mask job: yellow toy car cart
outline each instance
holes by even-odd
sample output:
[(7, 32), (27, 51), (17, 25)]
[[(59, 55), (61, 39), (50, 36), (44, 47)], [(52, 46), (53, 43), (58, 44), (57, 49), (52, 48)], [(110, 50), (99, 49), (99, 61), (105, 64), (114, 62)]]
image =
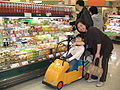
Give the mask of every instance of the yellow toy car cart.
[[(80, 59), (78, 63), (74, 66), (72, 71), (68, 72), (67, 71), (69, 68), (69, 63), (67, 61), (59, 59), (57, 59), (53, 62), (51, 63), (47, 70), (45, 74), (44, 79), (42, 82), (44, 84), (48, 86), (50, 86), (58, 89), (59, 90), (65, 85), (80, 79), (83, 78), (83, 77), (85, 74), (84, 72), (85, 64), (90, 62), (85, 62), (88, 61), (88, 60), (85, 61), (86, 58), (86, 57), (90, 55), (91, 54), (84, 54), (87, 52), (85, 51), (86, 52), (82, 55), (82, 59)], [(88, 73), (87, 76), (88, 78)]]
[(58, 59), (55, 60), (55, 61), (51, 63), (51, 64), (48, 68), (45, 74), (44, 79), (42, 82), (42, 83), (47, 85), (50, 86), (55, 87), (53, 88), (61, 89), (63, 86), (64, 85), (68, 84), (72, 82), (82, 78), (83, 66), (83, 62), (81, 61), (80, 60), (74, 68), (73, 71), (67, 72), (66, 72), (69, 68), (69, 63), (65, 61)]

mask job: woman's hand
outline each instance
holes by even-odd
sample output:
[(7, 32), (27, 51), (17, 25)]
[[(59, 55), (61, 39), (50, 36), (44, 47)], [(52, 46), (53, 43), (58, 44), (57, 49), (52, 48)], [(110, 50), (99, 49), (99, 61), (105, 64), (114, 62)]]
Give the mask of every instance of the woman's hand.
[(95, 60), (98, 58), (100, 58), (100, 53), (96, 53), (94, 59)]

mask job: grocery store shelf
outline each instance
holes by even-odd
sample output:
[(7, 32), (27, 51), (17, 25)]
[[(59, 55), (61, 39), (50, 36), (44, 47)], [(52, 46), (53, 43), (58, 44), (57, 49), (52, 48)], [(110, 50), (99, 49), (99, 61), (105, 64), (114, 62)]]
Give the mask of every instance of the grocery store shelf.
[(109, 18), (120, 18), (120, 15), (110, 15)]

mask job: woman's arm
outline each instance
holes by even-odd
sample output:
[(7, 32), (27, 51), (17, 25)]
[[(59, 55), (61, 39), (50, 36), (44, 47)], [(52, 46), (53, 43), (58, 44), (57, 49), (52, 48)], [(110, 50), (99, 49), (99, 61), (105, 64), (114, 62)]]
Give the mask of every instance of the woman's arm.
[(97, 58), (101, 57), (100, 56), (101, 44), (97, 44), (97, 49), (94, 60)]
[(76, 43), (73, 45), (77, 46), (81, 46), (86, 44), (82, 41), (80, 42), (74, 42)]
[(90, 41), (92, 39), (93, 48), (95, 53), (94, 59), (101, 57), (100, 56), (100, 54), (102, 42), (101, 36), (102, 38), (101, 34), (102, 32), (98, 29), (95, 27), (91, 27), (90, 29), (91, 31), (89, 35)]
[(74, 42), (71, 47), (80, 46), (82, 46), (86, 44), (82, 41), (80, 42)]

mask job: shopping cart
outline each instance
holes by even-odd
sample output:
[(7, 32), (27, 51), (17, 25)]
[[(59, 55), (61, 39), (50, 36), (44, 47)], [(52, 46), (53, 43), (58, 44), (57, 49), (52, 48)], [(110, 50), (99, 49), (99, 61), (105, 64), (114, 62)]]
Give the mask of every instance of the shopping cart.
[[(42, 82), (44, 84), (48, 86), (55, 87), (53, 88), (61, 89), (64, 85), (69, 84), (70, 84), (70, 83), (83, 78), (85, 75), (85, 78), (87, 74), (86, 73), (84, 69), (88, 66), (92, 59), (92, 56), (90, 52), (89, 51), (85, 51), (84, 53), (77, 64), (75, 65), (72, 71), (68, 72), (66, 72), (69, 68), (69, 63), (63, 60), (59, 59), (57, 59), (53, 62), (51, 64), (48, 68), (45, 74), (44, 79)], [(66, 41), (68, 42), (67, 48), (69, 51), (70, 42), (73, 42), (74, 41), (74, 37), (76, 36), (68, 36), (68, 39)], [(57, 44), (62, 44), (64, 41), (60, 42)], [(56, 49), (57, 51), (58, 49), (58, 45)]]

